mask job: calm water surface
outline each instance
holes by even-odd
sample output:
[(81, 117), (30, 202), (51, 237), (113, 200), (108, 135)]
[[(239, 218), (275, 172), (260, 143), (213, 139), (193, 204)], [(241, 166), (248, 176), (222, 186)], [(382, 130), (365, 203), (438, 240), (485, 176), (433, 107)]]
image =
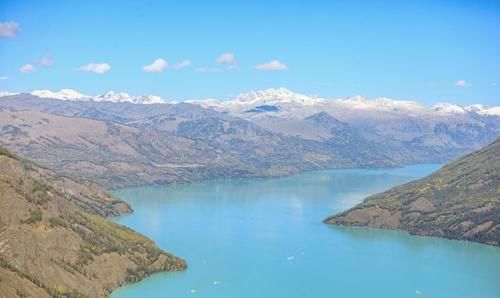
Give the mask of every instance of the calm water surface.
[(339, 170), (312, 172), (279, 179), (241, 179), (208, 181), (187, 185), (139, 187), (120, 190), (115, 193), (131, 204), (136, 212), (115, 220), (150, 237), (162, 248), (187, 260), (189, 267), (185, 272), (157, 274), (141, 282), (123, 287), (113, 292), (112, 297), (288, 297), (440, 297), (500, 297), (500, 249), (483, 245), (425, 237), (412, 237), (403, 232), (358, 228), (332, 227), (321, 222), (325, 217), (353, 206), (369, 195), (426, 175), (437, 169), (439, 165), (417, 165), (399, 169), (369, 170)]

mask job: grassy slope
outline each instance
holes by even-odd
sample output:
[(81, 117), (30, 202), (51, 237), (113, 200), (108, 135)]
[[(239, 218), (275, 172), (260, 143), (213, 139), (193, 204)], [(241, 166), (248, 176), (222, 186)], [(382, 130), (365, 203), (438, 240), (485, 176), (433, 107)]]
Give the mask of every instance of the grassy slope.
[(446, 238), (479, 242), (494, 245), (500, 245), (500, 138), (494, 142), (480, 150), (454, 161), (428, 177), (394, 188), (386, 192), (369, 197), (362, 203), (340, 214), (327, 218), (324, 222), (332, 224), (404, 229), (412, 234), (444, 237)]
[[(101, 206), (94, 204), (78, 206), (80, 202), (72, 189), (65, 188), (67, 183), (52, 184), (56, 175), (31, 163), (23, 161), (4, 149), (0, 149), (0, 238), (0, 293), (6, 297), (26, 296), (39, 297), (82, 297), (101, 297), (106, 295), (113, 289), (125, 283), (137, 281), (154, 272), (182, 270), (187, 266), (183, 260), (162, 251), (149, 239), (125, 227), (109, 221), (98, 214), (107, 212), (106, 202)], [(78, 196), (86, 189), (86, 185), (80, 185)], [(87, 190), (88, 194), (97, 193), (93, 190)]]

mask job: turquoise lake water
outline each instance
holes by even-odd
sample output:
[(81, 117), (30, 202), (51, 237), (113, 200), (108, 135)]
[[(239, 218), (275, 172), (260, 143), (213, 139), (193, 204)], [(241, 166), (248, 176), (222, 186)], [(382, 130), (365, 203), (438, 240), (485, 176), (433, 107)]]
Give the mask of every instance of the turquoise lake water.
[(177, 273), (160, 273), (138, 283), (125, 286), (113, 292), (112, 297), (229, 297), (233, 298), (262, 297), (312, 298), (317, 297), (466, 297), (470, 298), (489, 297), (500, 297), (500, 249), (484, 245), (426, 237), (409, 236), (406, 232), (359, 228), (334, 227), (321, 223), (324, 218), (353, 206), (361, 201), (367, 196), (426, 175), (437, 169), (439, 165), (416, 165), (399, 169), (365, 170), (338, 170), (311, 172), (278, 179), (240, 179), (207, 181), (186, 185), (138, 187), (120, 190), (115, 193), (131, 204), (135, 212), (115, 220), (152, 238), (161, 248), (185, 259), (189, 267), (186, 271)]

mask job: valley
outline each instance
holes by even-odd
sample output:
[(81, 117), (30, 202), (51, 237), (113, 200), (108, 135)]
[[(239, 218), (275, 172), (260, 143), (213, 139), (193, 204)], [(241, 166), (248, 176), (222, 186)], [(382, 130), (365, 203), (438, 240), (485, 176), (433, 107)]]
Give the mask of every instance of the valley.
[(500, 8), (500, 1), (160, 1), (66, 1), (0, 0), (0, 298), (368, 298), (500, 298)]
[(76, 92), (40, 92), (13, 94), (0, 97), (0, 144), (22, 156), (66, 175), (83, 177), (95, 181), (108, 189), (159, 183), (183, 183), (208, 179), (236, 177), (274, 177), (321, 169), (367, 167), (394, 167), (417, 163), (446, 162), (483, 146), (500, 135), (500, 116), (494, 115), (494, 109), (473, 110), (463, 108), (460, 113), (445, 113), (435, 108), (427, 109), (415, 103), (385, 99), (368, 100), (358, 98), (342, 100), (330, 100), (313, 98), (281, 88), (265, 90), (241, 95), (230, 101), (189, 101), (185, 103), (149, 103), (115, 102), (116, 97), (104, 96), (89, 97)]

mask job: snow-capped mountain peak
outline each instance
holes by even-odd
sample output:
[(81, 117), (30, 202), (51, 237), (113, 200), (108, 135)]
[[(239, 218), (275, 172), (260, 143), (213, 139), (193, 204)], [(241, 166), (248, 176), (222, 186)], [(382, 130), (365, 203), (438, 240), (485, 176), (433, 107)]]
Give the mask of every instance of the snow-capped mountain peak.
[(345, 99), (336, 100), (344, 106), (348, 108), (359, 109), (375, 109), (390, 110), (394, 111), (399, 110), (420, 110), (424, 108), (416, 102), (407, 100), (396, 100), (385, 97), (381, 97), (373, 99), (368, 99), (360, 95), (356, 95)]
[(46, 90), (35, 90), (31, 92), (31, 94), (42, 98), (51, 98), (65, 100), (87, 100), (91, 98), (90, 96), (86, 95), (83, 94), (75, 90), (71, 89), (61, 89), (61, 90), (53, 92), (54, 91)]
[(240, 103), (251, 104), (278, 103), (283, 102), (290, 103), (292, 102), (304, 104), (315, 104), (323, 99), (295, 93), (283, 87), (275, 89), (273, 88), (268, 89), (253, 91), (246, 93), (241, 94), (235, 97), (233, 101)]
[(454, 104), (446, 103), (440, 103), (433, 105), (430, 109), (433, 111), (441, 113), (454, 114), (463, 114), (468, 112), (462, 106)]
[(127, 102), (137, 104), (152, 104), (165, 103), (165, 100), (159, 96), (152, 95), (142, 96), (132, 96), (127, 93), (123, 92), (118, 92), (110, 91), (105, 94), (96, 96), (94, 99), (96, 101), (100, 101), (123, 102)]
[(151, 95), (147, 95), (149, 96), (140, 96), (135, 98), (135, 103), (140, 104), (154, 104), (165, 103), (165, 100), (159, 96)]
[(32, 95), (43, 98), (49, 98), (62, 100), (83, 101), (106, 101), (118, 103), (119, 102), (127, 102), (137, 104), (150, 104), (165, 103), (165, 100), (158, 96), (152, 95), (135, 97), (128, 94), (124, 92), (118, 92), (110, 91), (104, 94), (93, 96), (85, 95), (75, 90), (71, 89), (63, 89), (54, 92), (49, 90), (35, 90), (29, 93)]
[(132, 101), (132, 97), (127, 93), (123, 92), (119, 92), (109, 91), (109, 92), (99, 95), (94, 98), (97, 101), (102, 101), (121, 102), (128, 102)]
[(500, 108), (499, 106), (493, 107), (486, 107), (480, 104), (473, 104), (475, 105), (471, 105), (464, 107), (464, 109), (470, 112), (471, 112), (482, 115), (493, 116), (500, 116)]
[(370, 111), (396, 114), (415, 115), (433, 113), (458, 115), (459, 114), (475, 113), (481, 115), (500, 115), (500, 107), (487, 108), (481, 105), (475, 105), (464, 107), (454, 104), (444, 103), (440, 103), (428, 108), (412, 100), (398, 100), (385, 97), (381, 97), (370, 99), (357, 95), (351, 97), (338, 99), (326, 99), (319, 97), (300, 94), (291, 91), (285, 88), (276, 88), (253, 91), (241, 94), (230, 100), (207, 99), (203, 100), (190, 100), (186, 102), (200, 105), (209, 108), (222, 111), (254, 117), (266, 117), (268, 113), (262, 113), (256, 114), (252, 113), (248, 114), (247, 111), (253, 107), (261, 105), (279, 105), (279, 112), (273, 112), (271, 117), (286, 117), (299, 118), (303, 116), (322, 111), (329, 111), (334, 114), (337, 111), (341, 110), (347, 113), (350, 111), (357, 113)]
[(471, 105), (464, 107), (464, 110), (466, 110), (470, 112), (483, 113), (486, 108), (482, 105), (480, 104), (475, 104)]
[(369, 101), (366, 98), (360, 95), (355, 95), (350, 97), (344, 100), (346, 100), (346, 101), (363, 102)]
[(485, 116), (500, 116), (500, 107), (486, 107), (480, 104), (476, 104), (467, 106), (462, 106), (454, 104), (444, 103), (439, 103), (432, 106), (431, 109), (436, 112), (448, 114), (459, 114), (474, 113)]
[(8, 92), (0, 92), (0, 97), (11, 96), (19, 94), (20, 93)]
[[(280, 113), (273, 113), (273, 117), (279, 115), (288, 116), (298, 116), (325, 110), (331, 110), (333, 114), (337, 109), (357, 111), (377, 111), (393, 113), (417, 114), (424, 113), (435, 113), (449, 115), (475, 114), (483, 116), (500, 116), (500, 106), (488, 107), (478, 104), (466, 106), (447, 103), (439, 103), (427, 108), (413, 101), (405, 100), (397, 100), (384, 97), (369, 99), (359, 95), (341, 99), (325, 99), (317, 96), (305, 95), (293, 92), (286, 88), (281, 87), (254, 91), (241, 94), (230, 100), (209, 99), (199, 100), (189, 100), (184, 102), (196, 104), (221, 111), (227, 111), (244, 113), (253, 106), (264, 105), (279, 105)], [(140, 96), (132, 96), (128, 93), (111, 91), (95, 96), (86, 95), (72, 89), (62, 89), (58, 91), (44, 90), (34, 90), (29, 94), (42, 98), (77, 101), (100, 101), (120, 103), (147, 104), (158, 104), (167, 102), (159, 96), (152, 95)], [(0, 97), (13, 96), (21, 93), (0, 92)]]

